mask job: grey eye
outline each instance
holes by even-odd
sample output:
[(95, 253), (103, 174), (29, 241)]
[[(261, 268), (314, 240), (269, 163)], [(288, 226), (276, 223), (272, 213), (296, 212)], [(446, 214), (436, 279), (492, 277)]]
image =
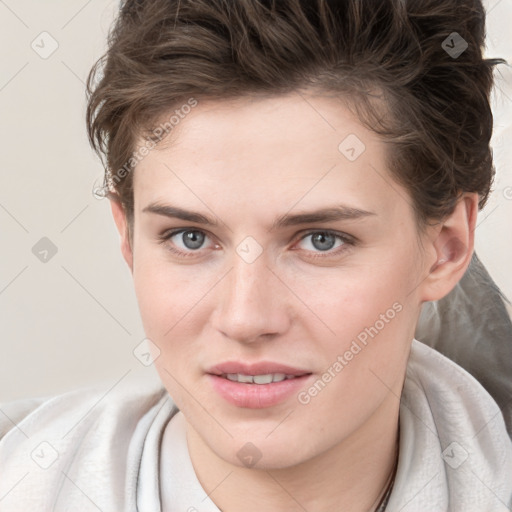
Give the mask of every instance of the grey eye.
[(201, 248), (204, 242), (205, 238), (205, 234), (199, 231), (193, 230), (184, 231), (173, 236), (178, 238), (183, 244), (185, 248), (193, 250)]
[(319, 232), (310, 235), (312, 244), (316, 249), (321, 251), (325, 251), (329, 250), (333, 248), (336, 242), (336, 236), (332, 234)]

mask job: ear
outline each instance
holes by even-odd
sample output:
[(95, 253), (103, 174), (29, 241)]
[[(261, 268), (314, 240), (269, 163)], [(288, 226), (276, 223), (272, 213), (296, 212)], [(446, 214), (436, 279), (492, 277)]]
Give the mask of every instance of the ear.
[(120, 240), (121, 252), (131, 271), (133, 274), (133, 253), (131, 245), (126, 215), (125, 211), (120, 201), (116, 198), (110, 198), (110, 204), (115, 223), (120, 236)]
[(426, 252), (435, 255), (435, 262), (430, 261), (430, 268), (425, 269), (428, 273), (427, 277), (423, 280), (420, 286), (420, 300), (425, 301), (432, 301), (441, 299), (451, 291), (462, 277), (470, 263), (474, 248), (474, 234), (478, 210), (478, 193), (465, 193), (459, 200), (452, 214), (442, 221), (440, 229), (438, 225), (429, 240), (430, 246)]

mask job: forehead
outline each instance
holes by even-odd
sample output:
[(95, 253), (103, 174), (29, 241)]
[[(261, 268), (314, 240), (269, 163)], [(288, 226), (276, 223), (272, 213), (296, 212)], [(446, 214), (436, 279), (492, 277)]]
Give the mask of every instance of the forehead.
[[(356, 208), (378, 210), (382, 213), (396, 211), (408, 195), (394, 181), (386, 168), (386, 154), (389, 149), (377, 135), (363, 126), (341, 101), (321, 96), (293, 93), (288, 95), (265, 98), (243, 98), (226, 101), (201, 101), (174, 128), (167, 140), (146, 156), (136, 167), (134, 178), (135, 202), (141, 210), (147, 202), (157, 200), (190, 201), (199, 207), (201, 202), (222, 200), (241, 207), (254, 204), (271, 209), (277, 204), (281, 204), (280, 210), (300, 202), (300, 207), (319, 206), (326, 201), (337, 201)], [(406, 210), (409, 204), (401, 205)]]

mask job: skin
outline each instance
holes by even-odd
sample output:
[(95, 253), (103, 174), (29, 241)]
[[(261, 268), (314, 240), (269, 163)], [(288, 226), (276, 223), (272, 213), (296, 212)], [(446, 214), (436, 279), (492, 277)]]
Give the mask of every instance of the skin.
[[(134, 236), (131, 244), (123, 209), (117, 201), (111, 201), (113, 215), (120, 234), (123, 255), (132, 272), (145, 333), (162, 352), (154, 363), (165, 387), (186, 418), (189, 453), (199, 481), (216, 505), (224, 512), (337, 510), (341, 501), (345, 511), (369, 511), (375, 506), (392, 470), (395, 455), (399, 401), (410, 349), (422, 302), (445, 297), (463, 275), (471, 259), (478, 198), (476, 194), (463, 194), (452, 215), (419, 234), (408, 192), (395, 182), (384, 165), (387, 146), (372, 132), (363, 127), (341, 102), (312, 93), (276, 97), (201, 102), (172, 132), (173, 141), (150, 152), (134, 169)], [(351, 346), (352, 341), (397, 302), (402, 309), (308, 404), (301, 404), (295, 396), (279, 405), (263, 409), (248, 409), (230, 404), (213, 390), (204, 372), (209, 366), (228, 360), (252, 362), (268, 360), (312, 371), (309, 387)], [(274, 220), (285, 214), (301, 213), (341, 204), (375, 213), (358, 219), (314, 222), (271, 230)], [(151, 202), (176, 206), (217, 219), (219, 226), (213, 227), (143, 211)], [(207, 235), (200, 249), (187, 248), (179, 234), (161, 244), (158, 237), (178, 227), (201, 231)], [(309, 234), (327, 229), (358, 239), (354, 246), (337, 239), (334, 249), (322, 250)], [(348, 134), (356, 134), (367, 148), (353, 163), (337, 149)], [(248, 235), (254, 238), (264, 252), (249, 264), (235, 250)], [(236, 454), (249, 441), (263, 456), (253, 468), (245, 467)], [(186, 252), (189, 256), (172, 253), (171, 248)]]

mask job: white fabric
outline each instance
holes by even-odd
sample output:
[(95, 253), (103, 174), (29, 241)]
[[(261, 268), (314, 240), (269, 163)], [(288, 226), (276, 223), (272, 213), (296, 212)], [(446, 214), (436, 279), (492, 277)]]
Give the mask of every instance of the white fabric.
[[(56, 397), (17, 401), (0, 405), (0, 512), (52, 511), (153, 512), (219, 512), (198, 482), (188, 455), (183, 419), (164, 388), (119, 387), (108, 393), (93, 388), (71, 392)], [(387, 508), (387, 512), (506, 512), (512, 505), (512, 442), (508, 436), (500, 409), (483, 387), (463, 369), (421, 342), (413, 340), (400, 409), (400, 456), (395, 485)], [(176, 501), (171, 508), (162, 511), (160, 492)], [(45, 465), (50, 461), (54, 449), (59, 456), (46, 470), (33, 460)]]
[(414, 340), (401, 402), (400, 415), (401, 433), (398, 473), (387, 510), (405, 512), (509, 512), (512, 505), (512, 443), (507, 433), (503, 417), (497, 404), (478, 382), (466, 371), (436, 351)]
[(181, 411), (174, 416), (165, 429), (162, 445), (160, 468), (160, 475), (162, 504), (170, 504), (164, 510), (168, 512), (185, 512), (189, 511), (208, 512), (219, 512), (218, 508), (210, 499), (196, 477), (188, 452), (186, 436), (186, 421)]
[(437, 301), (423, 303), (421, 312), (414, 337), (435, 349), (462, 367), (475, 377), (491, 395), (502, 410), (509, 433), (512, 437), (512, 307), (474, 251), (470, 264), (462, 278), (448, 295)]

